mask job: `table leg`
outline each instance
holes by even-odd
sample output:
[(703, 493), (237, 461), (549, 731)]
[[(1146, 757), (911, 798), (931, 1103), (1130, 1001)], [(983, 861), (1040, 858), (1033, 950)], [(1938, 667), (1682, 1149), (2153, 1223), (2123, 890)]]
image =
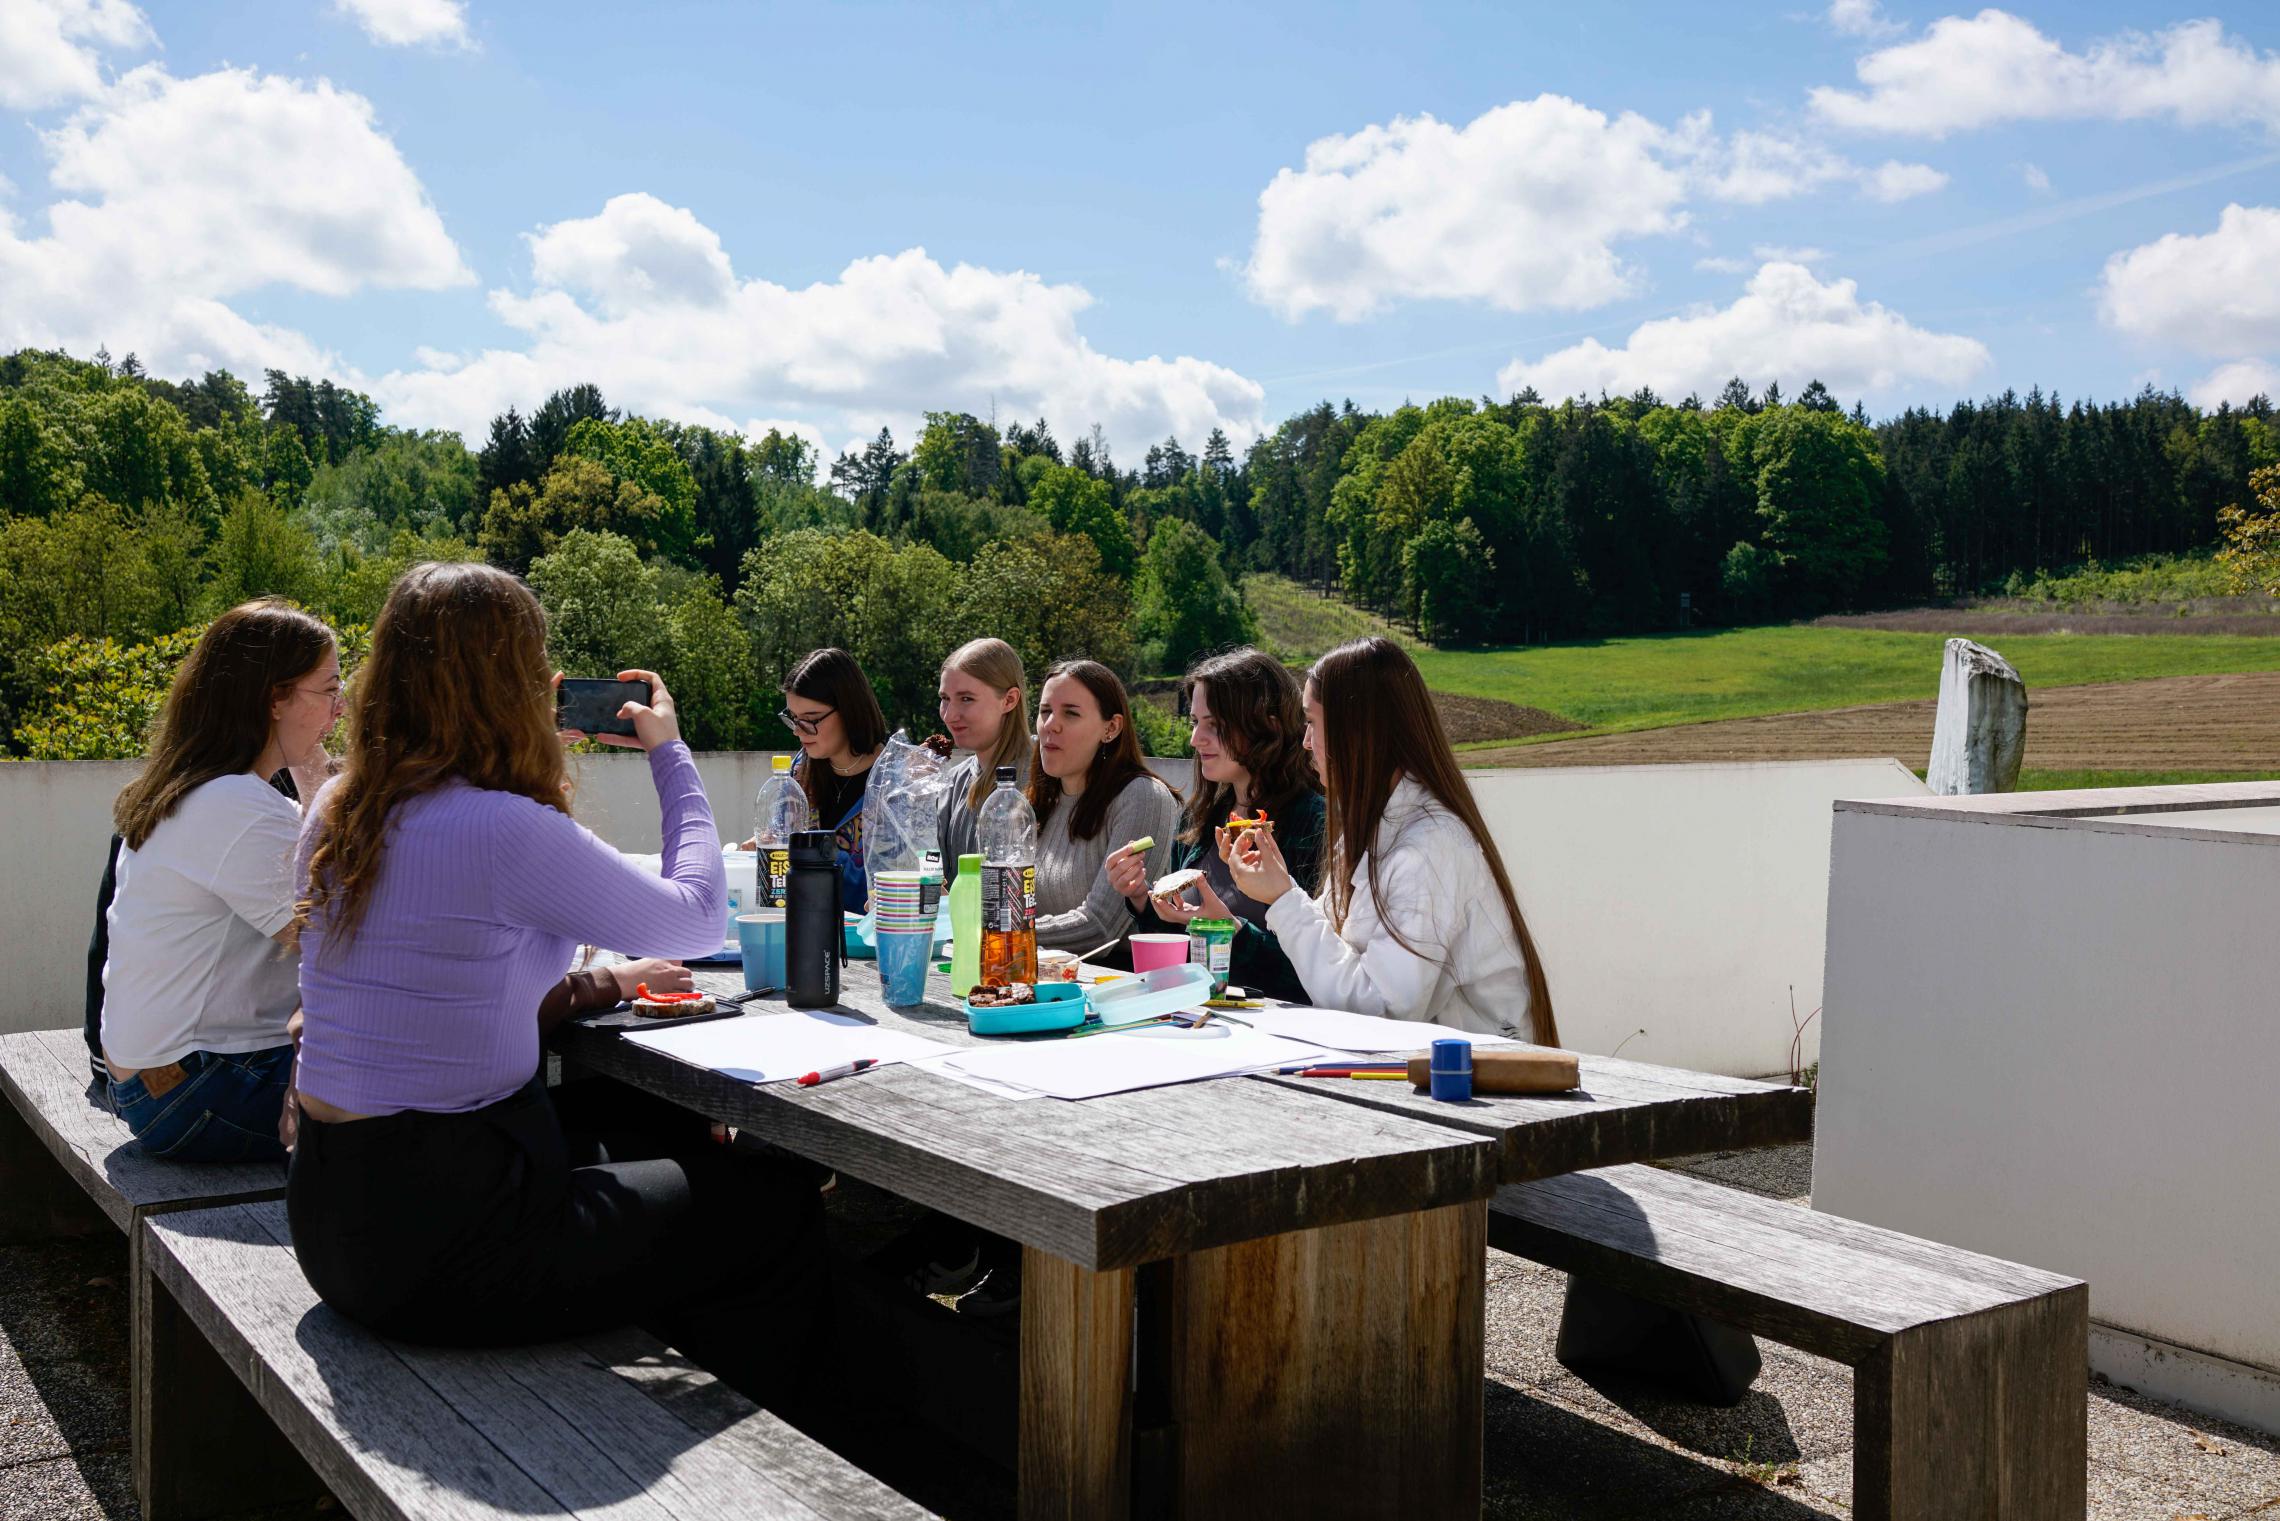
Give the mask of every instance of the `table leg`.
[(1177, 1425), (1180, 1514), (1188, 1520), (1282, 1515), (1476, 1518), (1481, 1508), (1486, 1204), (1478, 1202), (1298, 1232), (1193, 1254), (1176, 1264), (1171, 1299), (1171, 1400)]
[(1018, 1443), (1019, 1512), (1024, 1521), (1066, 1518), (1119, 1521), (1129, 1512), (1134, 1271), (1093, 1272), (1034, 1248), (1025, 1248), (1021, 1299), (1020, 1424)]

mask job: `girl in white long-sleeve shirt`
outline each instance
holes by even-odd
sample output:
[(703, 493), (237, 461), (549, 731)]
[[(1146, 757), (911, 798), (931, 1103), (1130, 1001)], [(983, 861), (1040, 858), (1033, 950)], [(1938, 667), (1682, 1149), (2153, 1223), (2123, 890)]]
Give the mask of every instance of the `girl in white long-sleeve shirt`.
[(1516, 898), (1412, 659), (1392, 642), (1372, 637), (1326, 653), (1311, 671), (1304, 690), (1307, 747), (1324, 784), (1327, 813), (1321, 889), (1315, 898), (1295, 889), (1270, 831), (1249, 829), (1231, 843), (1230, 871), (1244, 894), (1269, 905), (1267, 919), (1315, 1005), (1559, 1044), (1549, 990)]

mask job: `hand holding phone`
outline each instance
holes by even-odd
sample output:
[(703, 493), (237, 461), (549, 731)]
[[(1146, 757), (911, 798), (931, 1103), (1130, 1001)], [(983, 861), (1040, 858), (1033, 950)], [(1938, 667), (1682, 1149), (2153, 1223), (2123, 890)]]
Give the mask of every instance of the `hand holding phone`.
[(637, 730), (632, 718), (618, 716), (627, 703), (651, 704), (653, 685), (647, 681), (561, 677), (556, 684), (556, 708), (557, 728), (584, 736), (608, 736), (635, 737)]

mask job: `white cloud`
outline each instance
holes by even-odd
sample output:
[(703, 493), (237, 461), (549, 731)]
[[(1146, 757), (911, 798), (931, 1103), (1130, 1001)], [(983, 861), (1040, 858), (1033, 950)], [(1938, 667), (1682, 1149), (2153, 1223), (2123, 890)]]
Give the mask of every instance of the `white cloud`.
[(1752, 246), (1752, 254), (1757, 263), (1774, 262), (1804, 264), (1809, 265), (1825, 261), (1829, 256), (1825, 250), (1812, 246), (1786, 246), (1760, 243)]
[(1702, 271), (1726, 274), (1745, 274), (1755, 267), (1753, 260), (1732, 256), (1706, 256), (1695, 260), (1694, 268)]
[(94, 96), (103, 88), (100, 54), (104, 49), (135, 50), (156, 45), (156, 39), (141, 11), (124, 0), (0, 0), (0, 107), (32, 111)]
[(1875, 38), (1895, 35), (1906, 30), (1905, 26), (1884, 16), (1877, 0), (1831, 0), (1826, 12), (1827, 23), (1836, 31), (1849, 35)]
[(1282, 168), (1260, 196), (1256, 240), (1242, 273), (1253, 296), (1292, 320), (1321, 309), (1346, 322), (1367, 317), (1397, 298), (1479, 299), (1507, 311), (1588, 308), (1636, 291), (1640, 277), (1616, 252), (1622, 241), (1677, 231), (1684, 224), (1682, 175), (1661, 160), (1665, 130), (1635, 113), (1610, 117), (1563, 96), (1545, 95), (1492, 108), (1462, 128), (1422, 115), (1310, 143), (1301, 169)]
[(590, 379), (622, 407), (689, 420), (802, 416), (807, 436), (858, 437), (888, 425), (906, 439), (923, 410), (948, 406), (1012, 416), (1047, 415), (1071, 437), (1098, 420), (1120, 453), (1135, 452), (1171, 433), (1195, 443), (1217, 425), (1241, 443), (1260, 432), (1264, 390), (1233, 370), (1192, 357), (1123, 359), (1102, 355), (1079, 332), (1076, 318), (1093, 299), (1084, 289), (1021, 272), (940, 264), (920, 248), (855, 260), (832, 281), (795, 289), (735, 274), (717, 236), (692, 214), (643, 193), (613, 197), (596, 216), (555, 223), (531, 236), (534, 284), (526, 294), (494, 289), (490, 308), (527, 340), (522, 345), (383, 376), (372, 388), (396, 422), (476, 432), (509, 404), (527, 408), (556, 387)]
[(1948, 182), (1948, 175), (1927, 165), (1889, 161), (1874, 169), (1865, 168), (1819, 143), (1777, 132), (1742, 130), (1721, 141), (1708, 132), (1709, 114), (1700, 113), (1685, 119), (1677, 139), (1691, 156), (1704, 193), (1715, 199), (1749, 206), (1794, 197), (1833, 183), (1852, 184), (1870, 199), (1891, 203), (1940, 189)]
[(2280, 266), (2280, 208), (2233, 205), (2226, 207), (2214, 232), (2197, 236), (2173, 234), (2111, 256), (2104, 267), (2100, 299), (2101, 318), (2120, 331), (2219, 358), (2247, 351), (2280, 351), (2280, 283), (2273, 274)]
[(2280, 57), (2228, 36), (2214, 19), (2183, 22), (2154, 34), (2131, 32), (2094, 42), (2086, 52), (2071, 52), (2023, 18), (1990, 7), (1971, 17), (1940, 18), (1922, 37), (1870, 53), (1855, 63), (1862, 92), (1819, 86), (1810, 92), (1811, 109), (1834, 125), (1861, 130), (1935, 137), (2010, 120), (2169, 118), (2186, 125), (2241, 123), (2280, 128)]
[(277, 284), (335, 297), (370, 287), (436, 289), (473, 279), (422, 186), (376, 123), (369, 102), (320, 80), (313, 85), (247, 70), (225, 70), (180, 80), (149, 64), (133, 71), (42, 138), (57, 199), (47, 206), (45, 234), (0, 223), (0, 348), (34, 345), (136, 352), (156, 371), (181, 374), (221, 363), (242, 371), (274, 364), (340, 371), (338, 364), (298, 333), (253, 323), (223, 304), (227, 298)]
[(1516, 359), (1499, 373), (1499, 384), (1507, 396), (1530, 386), (1547, 398), (1631, 393), (1645, 385), (1667, 396), (1710, 394), (1736, 373), (1758, 386), (1777, 379), (1792, 394), (1816, 377), (1840, 394), (1877, 394), (1914, 382), (1961, 388), (1991, 363), (1987, 348), (1970, 337), (1925, 331), (1877, 303), (1860, 301), (1854, 281), (1839, 278), (1823, 284), (1803, 265), (1770, 261), (1750, 281), (1745, 294), (1730, 306), (1641, 323), (1622, 347), (1611, 349), (1592, 338), (1534, 361)]
[(1776, 131), (1743, 130), (1720, 138), (1706, 110), (1666, 127), (1630, 112), (1613, 118), (1568, 98), (1550, 94), (1493, 108), (1461, 127), (1423, 115), (1316, 140), (1305, 151), (1303, 168), (1282, 168), (1261, 194), (1254, 245), (1241, 271), (1251, 296), (1292, 320), (1323, 310), (1342, 321), (1361, 320), (1402, 299), (1475, 300), (1509, 311), (1588, 309), (1638, 292), (1644, 277), (1619, 252), (1625, 242), (1683, 231), (1691, 198), (1755, 205), (1843, 182), (1887, 202), (1937, 189), (1947, 177), (1928, 166), (1893, 162), (1868, 170), (1824, 146)]
[(2261, 359), (2243, 359), (2224, 364), (2187, 388), (2187, 397), (2195, 406), (2211, 411), (2224, 402), (2239, 406), (2255, 397), (2280, 398), (2280, 365)]
[(2048, 174), (2039, 166), (2030, 161), (2019, 166), (2022, 178), (2029, 189), (2037, 193), (2048, 193), (2052, 188)]
[(464, 0), (335, 0), (335, 11), (353, 18), (373, 41), (388, 46), (447, 45), (470, 48), (475, 45), (467, 27)]
[(1885, 203), (1895, 203), (1944, 188), (1949, 181), (1948, 174), (1927, 165), (1888, 160), (1862, 177), (1862, 191), (1872, 199)]

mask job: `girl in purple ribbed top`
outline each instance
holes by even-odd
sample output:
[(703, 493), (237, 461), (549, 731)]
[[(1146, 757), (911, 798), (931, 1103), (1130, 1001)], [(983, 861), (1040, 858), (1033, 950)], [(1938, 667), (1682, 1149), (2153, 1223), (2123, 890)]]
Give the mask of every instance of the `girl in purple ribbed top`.
[(812, 1179), (713, 1143), (702, 1119), (596, 1079), (549, 1094), (543, 1083), (541, 1029), (577, 1008), (614, 1004), (623, 991), (611, 971), (564, 974), (582, 941), (657, 957), (715, 950), (726, 899), (717, 831), (669, 695), (652, 674), (653, 705), (627, 704), (660, 798), (663, 873), (643, 871), (570, 817), (561, 744), (554, 732), (543, 612), (522, 582), (488, 565), (429, 565), (406, 572), (380, 613), (350, 707), (345, 769), (310, 808), (298, 855), (303, 896), (299, 1132), (287, 1188), (293, 1243), (313, 1286), (333, 1308), (390, 1336), (452, 1345), (535, 1341), (648, 1315), (659, 1333), (761, 1399), (774, 1390), (787, 1359), (757, 1344), (759, 1326), (801, 1324), (792, 1296), (815, 1291), (820, 1206)]

